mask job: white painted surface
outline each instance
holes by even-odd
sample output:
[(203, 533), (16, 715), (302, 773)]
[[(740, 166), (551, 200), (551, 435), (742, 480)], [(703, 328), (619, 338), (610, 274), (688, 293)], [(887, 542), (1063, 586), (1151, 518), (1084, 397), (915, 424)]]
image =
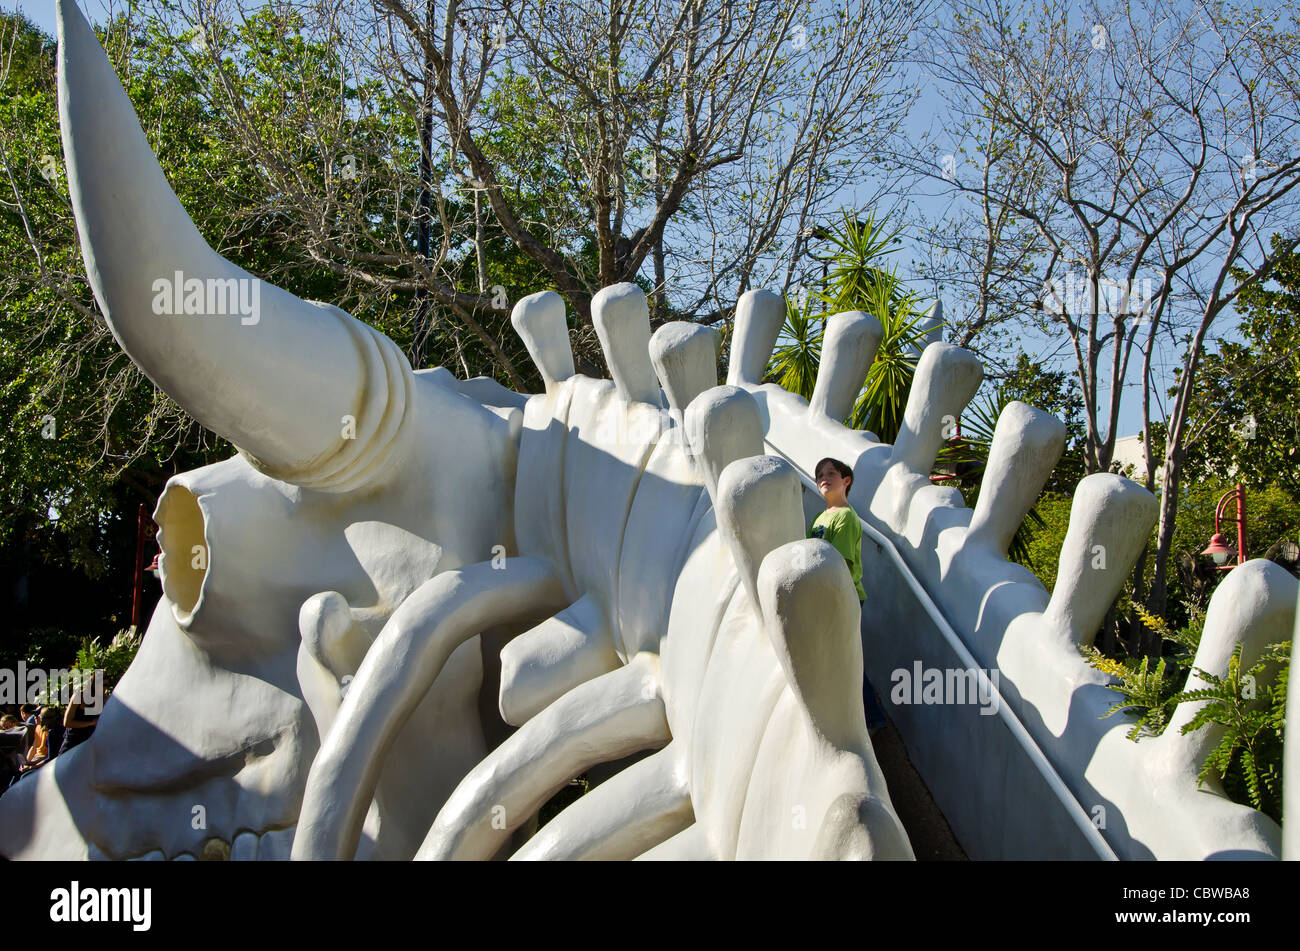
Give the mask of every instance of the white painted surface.
[[(265, 287), (259, 320), (152, 318), (141, 290), (164, 273), (249, 277), (207, 249), (167, 186), (102, 52), (71, 0), (61, 0), (60, 101), (70, 186), (93, 288), (117, 338), (134, 359), (196, 418), (242, 447), (244, 455), (173, 479), (158, 506), (165, 597), (95, 736), (0, 798), (0, 852), (11, 857), (193, 857), (215, 836), (240, 857), (334, 856), (490, 858), (557, 788), (586, 768), (644, 750), (659, 750), (582, 798), (519, 857), (911, 858), (862, 722), (856, 598), (841, 559), (825, 543), (804, 541), (800, 471), (833, 454), (855, 467), (851, 499), (872, 530), (896, 545), (909, 590), (926, 592), (929, 608), (868, 586), (869, 597), (929, 625), (941, 610), (974, 659), (999, 669), (1001, 696), (1043, 755), (1019, 758), (1065, 806), (1115, 810), (1103, 834), (1121, 857), (1278, 856), (1282, 833), (1266, 816), (1195, 789), (1194, 771), (1212, 735), (1127, 743), (1123, 724), (1098, 719), (1115, 695), (1080, 656), (1135, 559), (1155, 515), (1152, 496), (1116, 475), (1094, 475), (1080, 483), (1054, 595), (1004, 557), (1008, 539), (1060, 450), (1060, 423), (1015, 404), (1000, 419), (990, 469), (974, 513), (927, 474), (983, 373), (973, 355), (941, 342), (925, 348), (896, 445), (839, 426), (875, 346), (869, 319), (836, 324), (811, 406), (760, 380), (785, 312), (780, 295), (751, 291), (738, 304), (728, 387), (710, 387), (711, 333), (673, 327), (651, 342), (645, 296), (632, 284), (601, 290), (592, 313), (614, 382), (575, 377), (558, 297), (533, 294), (511, 316), (541, 372), (547, 392), (521, 401), (489, 384), (412, 371), (390, 341), (339, 311)], [(1218, 670), (1237, 642), (1252, 651), (1294, 627), (1297, 582), (1276, 566), (1253, 561), (1233, 571), (1215, 596), (1198, 664)], [(533, 626), (505, 655), (500, 708), (522, 728), (488, 752), (476, 696), (483, 675), (477, 633), (505, 616)], [(995, 791), (1013, 746), (971, 742), (993, 759), (955, 761), (926, 777), (942, 793)], [(1051, 811), (986, 815), (1012, 828)], [(961, 720), (967, 730), (1010, 729), (996, 717)], [(1032, 841), (1029, 825), (1009, 830), (1008, 841)], [(189, 821), (196, 801), (204, 805), (204, 829)]]

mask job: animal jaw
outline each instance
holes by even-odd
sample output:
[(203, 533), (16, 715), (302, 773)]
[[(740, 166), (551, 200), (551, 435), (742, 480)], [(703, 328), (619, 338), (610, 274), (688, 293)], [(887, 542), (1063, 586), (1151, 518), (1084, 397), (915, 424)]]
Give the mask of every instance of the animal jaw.
[[(352, 675), (358, 699), (387, 655), (377, 651), (427, 596), (444, 608), (497, 547), (529, 549), (537, 532), (552, 541), (570, 537), (586, 520), (574, 506), (560, 523), (551, 510), (513, 525), (510, 481), (520, 453), (579, 497), (597, 487), (583, 482), (611, 460), (634, 477), (607, 498), (618, 541), (653, 445), (621, 438), (630, 425), (657, 429), (659, 391), (651, 365), (644, 300), (633, 286), (608, 288), (595, 303), (616, 383), (573, 378), (556, 400), (569, 402), (565, 425), (582, 434), (561, 456), (520, 432), (526, 421), (518, 410), (487, 408), (457, 393), (437, 374), (414, 374), (391, 342), (332, 307), (302, 302), (269, 288), (256, 324), (210, 316), (160, 321), (146, 317), (141, 292), (154, 272), (251, 279), (207, 248), (174, 198), (93, 35), (70, 0), (60, 4), (60, 95), (69, 177), (93, 289), (115, 336), (144, 370), (197, 418), (242, 449), (238, 458), (172, 480), (158, 506), (164, 595), (135, 671), (125, 678), (96, 736), (0, 807), (39, 816), (14, 828), (73, 826), (87, 855), (195, 854), (213, 839), (234, 844), (242, 833), (295, 827), (306, 764), (331, 764), (331, 738), (359, 720), (349, 712), (360, 700), (341, 697)], [(411, 733), (436, 742), (411, 765), (370, 764), (365, 779), (377, 806), (345, 829), (351, 842), (382, 856), (409, 853), (434, 816), (416, 816), (402, 790), (416, 787), (433, 811), (485, 750), (476, 708), (478, 632), (590, 591), (603, 602), (618, 662), (643, 665), (663, 623), (623, 623), (618, 559), (576, 545), (556, 560), (562, 571), (524, 585), (510, 616), (494, 613), (470, 596), (464, 624), (437, 659), (442, 678), (404, 699), (402, 729), (383, 734), (379, 752), (395, 749)], [(129, 783), (121, 781), (143, 729), (173, 740), (174, 755), (159, 757)], [(260, 373), (258, 366), (308, 339), (310, 351), (285, 374)], [(18, 833), (0, 846), (13, 857), (38, 854), (48, 837)], [(96, 823), (106, 806), (146, 804), (127, 823)], [(74, 779), (72, 823), (45, 822)], [(666, 602), (673, 579), (663, 571), (658, 596), (629, 591), (628, 602)], [(138, 235), (137, 254), (125, 257), (110, 236), (124, 227)], [(555, 302), (545, 297), (532, 309), (550, 317), (533, 322), (542, 334), (555, 328)], [(540, 361), (557, 385), (569, 369), (543, 352)], [(689, 340), (660, 350), (660, 360), (701, 349)], [(185, 709), (189, 692), (192, 735), (167, 720)], [(689, 520), (703, 499), (698, 480), (687, 489)], [(206, 703), (217, 698), (247, 717), (224, 717)], [(146, 672), (165, 686), (142, 699)], [(180, 808), (201, 812), (203, 822), (179, 823)], [(473, 484), (483, 502), (468, 505), (462, 487)], [(680, 402), (693, 395), (684, 379), (673, 393)], [(373, 843), (359, 842), (366, 814)], [(669, 467), (688, 466), (679, 447)], [(261, 811), (256, 823), (247, 813), (253, 798)], [(616, 439), (589, 439), (612, 426)], [(521, 560), (502, 574), (516, 580)], [(306, 843), (314, 824), (294, 833)], [(177, 800), (163, 809), (162, 790)]]

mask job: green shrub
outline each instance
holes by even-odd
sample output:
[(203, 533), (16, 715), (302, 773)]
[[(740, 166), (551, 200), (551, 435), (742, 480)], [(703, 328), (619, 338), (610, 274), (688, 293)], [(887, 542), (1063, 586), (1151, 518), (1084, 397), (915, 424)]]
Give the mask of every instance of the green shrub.
[[(99, 638), (83, 638), (73, 666), (73, 689), (79, 688), (81, 684), (88, 682), (97, 670), (103, 670), (103, 688), (106, 695), (112, 692), (136, 655), (143, 635), (129, 629), (119, 632), (106, 646), (101, 644)], [(60, 690), (63, 685), (51, 681), (47, 686), (45, 694), (37, 698), (37, 702), (43, 705), (57, 705), (60, 701)], [(37, 664), (29, 659), (28, 664)]]
[[(1198, 775), (1198, 786), (1203, 785), (1211, 775), (1218, 775), (1231, 800), (1262, 810), (1280, 824), (1283, 820), (1282, 783), (1283, 749), (1291, 641), (1269, 645), (1259, 660), (1243, 673), (1241, 660), (1242, 646), (1238, 644), (1230, 659), (1226, 676), (1219, 677), (1197, 668), (1197, 673), (1208, 682), (1209, 687), (1179, 694), (1174, 701), (1207, 701), (1182, 730), (1185, 735), (1213, 723), (1225, 728), (1221, 740), (1208, 755)], [(1276, 664), (1276, 672), (1262, 697), (1257, 696), (1257, 684), (1269, 681), (1270, 670)]]
[[(1204, 615), (1196, 613), (1188, 626), (1174, 631), (1166, 621), (1134, 606), (1143, 623), (1161, 638), (1162, 652), (1171, 656), (1111, 658), (1092, 646), (1081, 651), (1090, 665), (1117, 679), (1112, 687), (1122, 695), (1103, 715), (1103, 719), (1124, 711), (1136, 717), (1126, 737), (1136, 742), (1142, 737), (1162, 734), (1179, 703), (1186, 701), (1207, 701), (1181, 730), (1184, 735), (1217, 723), (1224, 728), (1223, 736), (1207, 756), (1198, 775), (1198, 787), (1217, 774), (1232, 801), (1263, 811), (1281, 824), (1282, 818), (1281, 776), (1291, 642), (1269, 645), (1256, 663), (1243, 673), (1241, 661), (1242, 646), (1237, 644), (1224, 677), (1195, 668), (1208, 687), (1184, 691), (1204, 626)], [(1258, 684), (1269, 684), (1259, 696)]]

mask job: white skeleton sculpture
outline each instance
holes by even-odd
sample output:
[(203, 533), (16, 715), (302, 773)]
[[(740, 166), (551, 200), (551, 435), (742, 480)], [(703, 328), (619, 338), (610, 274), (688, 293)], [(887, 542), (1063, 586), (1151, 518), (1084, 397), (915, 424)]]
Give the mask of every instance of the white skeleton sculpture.
[[(1126, 726), (1098, 718), (1115, 695), (1081, 657), (1142, 547), (1155, 517), (1153, 496), (1116, 475), (1092, 475), (1080, 484), (1053, 594), (1006, 556), (1008, 543), (1060, 455), (1065, 430), (1052, 416), (1015, 402), (1001, 416), (976, 509), (927, 479), (948, 427), (978, 388), (982, 371), (971, 353), (933, 342), (921, 357), (900, 436), (892, 447), (842, 425), (882, 337), (878, 322), (856, 312), (830, 320), (816, 390), (808, 403), (760, 380), (785, 312), (778, 295), (751, 291), (738, 302), (727, 385), (715, 387), (716, 337), (702, 327), (668, 323), (651, 336), (644, 298), (631, 284), (603, 289), (591, 309), (613, 382), (575, 375), (562, 300), (548, 292), (523, 299), (511, 317), (545, 383), (545, 393), (525, 398), (486, 380), (457, 381), (445, 370), (414, 372), (390, 340), (338, 310), (262, 285), (258, 315), (158, 317), (151, 308), (158, 278), (218, 288), (256, 280), (208, 248), (167, 184), (106, 57), (72, 0), (59, 0), (59, 90), (67, 174), (91, 286), (119, 343), (149, 376), (198, 420), (241, 448), (233, 459), (172, 478), (157, 506), (164, 597), (94, 736), (0, 797), (0, 853), (8, 857), (192, 858), (206, 852), (238, 858), (488, 858), (516, 847), (513, 836), (566, 781), (601, 763), (618, 769), (514, 852), (518, 858), (913, 857), (865, 733), (857, 601), (843, 560), (826, 543), (802, 540), (812, 462), (832, 454), (855, 468), (851, 499), (867, 525), (869, 659), (883, 692), (890, 667), (925, 655), (1001, 669), (1001, 707), (992, 718), (951, 707), (896, 709), (896, 720), (938, 801), (972, 855), (1278, 856), (1281, 834), (1273, 820), (1195, 785), (1196, 766), (1215, 734), (1166, 735), (1141, 748), (1121, 739)], [(1253, 651), (1288, 634), (1295, 619), (1296, 581), (1275, 565), (1254, 562), (1233, 571), (1212, 605), (1196, 666), (1220, 671), (1238, 640)], [(1097, 807), (1112, 820), (1094, 829)]]
[[(804, 541), (800, 477), (784, 460), (765, 455), (757, 405), (742, 389), (713, 387), (716, 339), (698, 326), (666, 327), (655, 338), (654, 353), (672, 411), (661, 412), (644, 296), (630, 284), (605, 289), (592, 309), (615, 383), (574, 376), (562, 302), (550, 292), (521, 301), (513, 317), (546, 381), (546, 394), (489, 407), (459, 392), (446, 372), (414, 373), (390, 340), (338, 310), (263, 287), (257, 317), (160, 317), (150, 311), (158, 277), (201, 283), (253, 280), (207, 247), (166, 183), (105, 55), (71, 0), (60, 4), (59, 83), (68, 177), (91, 283), (116, 338), (147, 374), (203, 423), (241, 447), (239, 457), (171, 480), (157, 507), (164, 598), (94, 737), (3, 798), (0, 850), (10, 856), (197, 856), (210, 838), (231, 843), (232, 857), (327, 857), (492, 857), (553, 792), (590, 766), (657, 749), (585, 796), (527, 844), (530, 857), (664, 855), (690, 857), (911, 857), (863, 724), (858, 607), (844, 561), (824, 542)], [(489, 753), (479, 706), (483, 649), (523, 630), (503, 651), (499, 709), (519, 730)], [(680, 439), (688, 402), (694, 439)]]

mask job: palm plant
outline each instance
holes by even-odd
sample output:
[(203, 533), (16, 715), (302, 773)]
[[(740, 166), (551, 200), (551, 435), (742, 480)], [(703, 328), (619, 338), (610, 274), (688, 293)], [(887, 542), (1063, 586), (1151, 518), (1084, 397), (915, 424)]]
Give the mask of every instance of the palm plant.
[(791, 392), (810, 398), (813, 390), (827, 321), (843, 311), (860, 310), (878, 318), (885, 334), (848, 423), (853, 428), (868, 429), (884, 441), (892, 442), (899, 430), (923, 336), (919, 323), (924, 315), (916, 295), (904, 289), (895, 272), (882, 266), (881, 259), (898, 240), (898, 229), (888, 230), (886, 221), (877, 221), (873, 213), (861, 221), (846, 212), (838, 225), (824, 233), (832, 249), (818, 260), (826, 266), (822, 288), (796, 304), (787, 297), (787, 316), (778, 345), (770, 361), (766, 378)]
[(813, 295), (807, 295), (801, 302), (786, 297), (786, 319), (779, 338), (784, 341), (775, 350), (769, 363), (766, 378), (777, 383), (784, 389), (807, 399), (811, 398), (820, 361), (822, 340), (824, 336), (826, 314), (815, 312)]
[(852, 428), (869, 430), (884, 442), (893, 443), (901, 427), (903, 416), (923, 341), (924, 331), (918, 324), (926, 314), (919, 309), (916, 295), (899, 291), (897, 279), (888, 272), (881, 281), (862, 298), (856, 308), (877, 318), (883, 330), (883, 336), (875, 358), (869, 368), (864, 387), (856, 403), (849, 423)]
[(900, 228), (885, 234), (888, 220), (877, 222), (874, 213), (869, 213), (865, 220), (859, 220), (842, 211), (841, 225), (824, 233), (832, 248), (831, 252), (819, 259), (826, 267), (822, 298), (832, 312), (863, 308), (860, 303), (883, 291), (887, 300), (898, 292), (898, 281), (893, 272), (884, 270), (878, 263), (894, 244), (899, 243)]

